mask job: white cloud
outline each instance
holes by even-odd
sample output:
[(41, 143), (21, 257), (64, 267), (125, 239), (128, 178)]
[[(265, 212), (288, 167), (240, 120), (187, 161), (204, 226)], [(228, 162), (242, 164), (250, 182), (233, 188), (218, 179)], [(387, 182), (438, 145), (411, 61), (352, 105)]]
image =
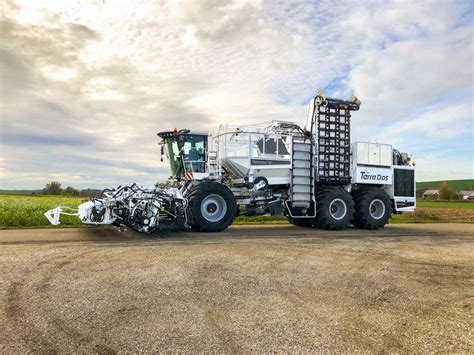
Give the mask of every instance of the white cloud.
[(386, 130), (389, 134), (398, 136), (409, 135), (415, 135), (433, 140), (446, 140), (455, 138), (460, 136), (473, 134), (472, 106), (467, 103), (445, 107), (434, 106), (416, 116), (410, 120), (405, 121), (388, 126)]
[[(281, 119), (305, 122), (307, 101), (317, 90), (325, 87), (329, 94), (347, 96), (355, 92), (363, 102), (361, 110), (353, 115), (353, 135), (378, 135), (413, 148), (404, 138), (408, 132), (423, 130), (426, 138), (446, 142), (465, 126), (472, 128), (472, 32), (468, 2), (338, 2), (298, 2), (278, 3), (258, 1), (141, 1), (137, 2), (83, 1), (29, 1), (3, 2), (1, 57), (1, 91), (2, 157), (2, 184), (37, 187), (49, 180), (48, 174), (64, 174), (64, 181), (85, 186), (90, 183), (109, 185), (126, 179), (149, 183), (168, 175), (165, 166), (159, 162), (156, 132), (177, 126), (212, 130), (222, 123), (246, 123)], [(442, 136), (437, 135), (445, 117), (449, 117), (451, 132)]]
[(462, 41), (443, 45), (427, 40), (412, 40), (395, 43), (382, 50), (375, 50), (366, 54), (364, 61), (353, 69), (350, 76), (350, 83), (358, 97), (365, 97), (363, 111), (365, 120), (373, 120), (376, 116), (378, 121), (400, 119), (408, 116), (420, 108), (438, 101), (449, 99), (455, 101), (460, 97), (465, 100), (465, 96), (472, 84), (473, 77), (469, 70), (472, 60), (472, 49), (469, 45), (471, 38), (470, 34), (466, 32)]

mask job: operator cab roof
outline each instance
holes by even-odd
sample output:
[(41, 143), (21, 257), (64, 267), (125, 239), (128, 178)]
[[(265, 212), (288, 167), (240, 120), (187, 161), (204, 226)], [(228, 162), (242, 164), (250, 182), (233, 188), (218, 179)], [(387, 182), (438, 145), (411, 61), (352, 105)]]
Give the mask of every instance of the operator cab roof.
[(208, 136), (208, 132), (196, 131), (192, 131), (192, 132), (188, 129), (182, 129), (178, 130), (175, 128), (174, 130), (168, 131), (158, 132), (157, 134), (160, 138), (165, 139), (186, 135), (193, 135)]

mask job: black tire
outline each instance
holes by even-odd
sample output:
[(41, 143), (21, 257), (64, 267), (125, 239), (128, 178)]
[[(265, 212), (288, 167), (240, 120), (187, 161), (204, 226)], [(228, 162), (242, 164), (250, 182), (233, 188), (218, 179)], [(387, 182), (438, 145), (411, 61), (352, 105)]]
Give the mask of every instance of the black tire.
[(366, 189), (361, 189), (354, 192), (355, 212), (353, 222), (354, 226), (362, 229), (375, 230), (384, 227), (388, 222), (392, 213), (391, 201), (388, 195), (382, 190), (378, 188), (364, 188)]
[(288, 217), (289, 222), (296, 226), (303, 227), (312, 227), (314, 223), (314, 219), (308, 218), (294, 218)]
[(325, 187), (316, 193), (316, 214), (315, 225), (321, 229), (332, 230), (343, 230), (350, 224), (354, 213), (354, 204), (351, 195), (341, 187)]
[(193, 230), (201, 232), (219, 232), (224, 230), (231, 225), (237, 212), (237, 206), (234, 195), (227, 186), (216, 182), (203, 182), (193, 186), (188, 196), (188, 201), (191, 218), (190, 224)]

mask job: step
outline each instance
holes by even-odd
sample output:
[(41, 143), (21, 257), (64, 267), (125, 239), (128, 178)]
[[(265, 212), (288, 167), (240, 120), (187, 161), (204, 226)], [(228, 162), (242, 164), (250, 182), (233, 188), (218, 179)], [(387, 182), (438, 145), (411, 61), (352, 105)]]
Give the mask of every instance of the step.
[(295, 185), (306, 185), (310, 186), (312, 185), (312, 181), (311, 177), (306, 177), (296, 176), (295, 178), (295, 175), (292, 179), (292, 184)]
[(293, 146), (293, 152), (297, 152), (295, 151), (302, 152), (310, 152), (311, 150), (311, 145), (309, 144), (303, 144), (295, 143)]
[(305, 177), (309, 177), (311, 176), (311, 172), (310, 169), (296, 168), (295, 167), (292, 171), (292, 175), (294, 176)]
[(310, 185), (293, 185), (292, 187), (293, 195), (300, 193), (312, 194), (311, 193), (312, 189)]
[(310, 160), (311, 158), (311, 154), (308, 152), (300, 152), (296, 151), (298, 152), (293, 152), (293, 159), (300, 160)]
[(311, 165), (309, 160), (294, 160), (293, 163), (293, 168), (300, 168), (309, 169), (311, 168), (310, 164)]

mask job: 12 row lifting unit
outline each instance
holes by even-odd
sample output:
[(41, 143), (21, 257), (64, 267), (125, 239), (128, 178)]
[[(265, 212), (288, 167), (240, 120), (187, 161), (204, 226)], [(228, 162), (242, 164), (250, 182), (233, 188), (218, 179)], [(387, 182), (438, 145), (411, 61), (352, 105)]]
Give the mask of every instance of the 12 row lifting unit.
[(380, 229), (389, 221), (391, 214), (414, 210), (416, 206), (415, 189), (415, 167), (408, 154), (400, 152), (388, 144), (356, 141), (351, 143), (350, 126), (351, 112), (359, 110), (360, 102), (356, 97), (347, 101), (329, 98), (320, 93), (310, 102), (307, 125), (303, 128), (292, 122), (276, 121), (265, 124), (246, 126), (221, 126), (215, 136), (186, 129), (160, 132), (162, 152), (169, 158), (175, 188), (164, 188), (133, 185), (104, 190), (101, 196), (80, 205), (77, 210), (69, 210), (60, 206), (44, 214), (52, 224), (60, 224), (60, 214), (76, 215), (84, 224), (127, 226), (139, 232), (152, 233), (166, 227), (185, 227), (204, 232), (218, 232), (226, 229), (237, 215), (282, 214), (294, 225), (334, 230), (341, 230), (352, 224), (358, 228), (369, 229)]

